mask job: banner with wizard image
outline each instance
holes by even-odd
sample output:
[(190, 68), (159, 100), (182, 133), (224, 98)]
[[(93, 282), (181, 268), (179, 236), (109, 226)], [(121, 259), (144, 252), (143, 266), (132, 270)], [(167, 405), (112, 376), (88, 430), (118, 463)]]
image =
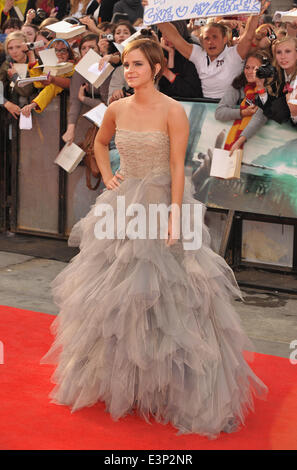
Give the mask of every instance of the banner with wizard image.
[(193, 18), (219, 16), (251, 14), (260, 14), (261, 2), (258, 0), (149, 0), (149, 5), (145, 7), (143, 21), (144, 25), (151, 25), (159, 23), (168, 22), (179, 20), (184, 20)]
[(191, 176), (195, 191), (195, 197), (208, 207), (232, 210), (279, 217), (297, 218), (297, 128), (289, 123), (279, 124), (270, 119), (244, 146), (243, 157), (240, 179), (223, 179), (210, 176), (210, 170), (213, 148), (223, 148), (225, 141), (233, 122), (221, 122), (215, 119), (215, 113), (218, 104), (201, 102), (182, 102), (191, 126), (186, 156), (186, 173)]

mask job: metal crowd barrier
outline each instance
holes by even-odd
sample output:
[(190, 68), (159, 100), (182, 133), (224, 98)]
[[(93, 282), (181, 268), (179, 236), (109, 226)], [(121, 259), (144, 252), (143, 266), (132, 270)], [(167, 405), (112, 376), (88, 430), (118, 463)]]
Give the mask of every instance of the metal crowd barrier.
[[(91, 191), (86, 187), (85, 166), (79, 166), (70, 175), (53, 162), (64, 144), (62, 136), (67, 126), (67, 93), (63, 92), (40, 114), (32, 113), (33, 123), (33, 130), (19, 130), (17, 121), (9, 117), (2, 109), (0, 114), (1, 126), (0, 148), (1, 152), (0, 172), (1, 184), (0, 231), (9, 230), (16, 233), (28, 234), (61, 239), (67, 239), (73, 225), (88, 212), (101, 190)], [(206, 220), (211, 232), (213, 248), (219, 253), (233, 266), (250, 265), (289, 272), (297, 272), (297, 207), (291, 193), (297, 189), (290, 173), (284, 180), (277, 179), (267, 164), (267, 170), (260, 170), (266, 166), (248, 164), (243, 170), (242, 181), (231, 183), (213, 180), (202, 172), (202, 181), (197, 176), (195, 183), (196, 197), (207, 205)], [(189, 116), (191, 131), (186, 159), (188, 174), (198, 168), (201, 163), (201, 155), (196, 153), (203, 145), (203, 133), (207, 135), (204, 140), (215, 139), (215, 134), (219, 129), (213, 120), (214, 104), (207, 100), (182, 100)], [(275, 252), (283, 245), (287, 244), (287, 251), (277, 260), (258, 259), (246, 245), (249, 235), (257, 231), (264, 236), (259, 242), (258, 252), (262, 243), (265, 250), (265, 240), (272, 234), (272, 253), (274, 242), (276, 247)], [(81, 117), (76, 128), (76, 143), (81, 142), (90, 124), (85, 118)], [(266, 144), (268, 135), (272, 135), (270, 126), (257, 138)], [(296, 130), (286, 128), (287, 136), (294, 143), (297, 136)], [(250, 190), (254, 192), (254, 199), (249, 199), (250, 209), (246, 211), (246, 195)], [(280, 207), (286, 207), (287, 213), (278, 212), (278, 203)], [(242, 197), (243, 205), (231, 205)], [(212, 126), (212, 132), (204, 132), (206, 126)], [(276, 190), (280, 191), (277, 197), (270, 197)], [(289, 183), (293, 189), (289, 191), (284, 189)], [(259, 210), (252, 210), (258, 204), (262, 204)], [(220, 197), (227, 202), (221, 204)]]
[[(6, 221), (11, 232), (36, 235), (63, 239), (67, 238), (71, 229), (75, 222), (85, 215), (98, 195), (100, 191), (91, 191), (86, 187), (84, 166), (78, 166), (73, 174), (68, 174), (53, 162), (64, 144), (62, 136), (67, 126), (67, 94), (63, 93), (52, 101), (45, 111), (39, 114), (32, 113), (33, 126), (31, 130), (19, 130), (17, 121), (12, 123), (12, 138), (10, 147), (6, 152), (6, 162), (11, 160), (11, 171), (10, 175), (11, 187), (11, 193), (6, 200), (10, 214), (9, 221)], [(91, 125), (82, 117), (77, 125), (76, 142), (82, 141), (86, 130)]]

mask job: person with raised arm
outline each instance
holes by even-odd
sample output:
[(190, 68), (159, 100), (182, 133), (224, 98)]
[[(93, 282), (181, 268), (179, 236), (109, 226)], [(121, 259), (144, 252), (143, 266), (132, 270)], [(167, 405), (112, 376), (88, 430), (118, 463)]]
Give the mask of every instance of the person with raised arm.
[[(196, 44), (192, 44), (188, 42), (180, 35), (175, 27), (170, 23), (160, 23), (157, 25), (162, 33), (184, 57), (194, 63), (202, 85), (203, 96), (206, 98), (221, 99), (226, 89), (232, 83), (233, 79), (241, 73), (243, 68), (245, 58), (250, 50), (259, 19), (259, 15), (254, 15), (249, 17), (245, 30), (237, 45), (232, 47), (227, 47), (228, 37), (228, 31), (227, 27), (220, 23), (210, 23), (201, 28), (201, 37), (202, 47)], [(142, 2), (143, 6), (147, 6), (149, 1), (143, 0)], [(262, 5), (264, 9), (264, 3), (262, 0)]]

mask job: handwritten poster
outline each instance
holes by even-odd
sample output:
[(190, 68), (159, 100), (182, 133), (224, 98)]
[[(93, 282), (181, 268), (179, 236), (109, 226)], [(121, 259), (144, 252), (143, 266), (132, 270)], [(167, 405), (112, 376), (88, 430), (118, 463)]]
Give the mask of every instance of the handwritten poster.
[(259, 14), (261, 5), (259, 0), (149, 0), (149, 5), (145, 7), (144, 14), (144, 24), (149, 25), (179, 20), (183, 20), (192, 18), (218, 16), (250, 14)]

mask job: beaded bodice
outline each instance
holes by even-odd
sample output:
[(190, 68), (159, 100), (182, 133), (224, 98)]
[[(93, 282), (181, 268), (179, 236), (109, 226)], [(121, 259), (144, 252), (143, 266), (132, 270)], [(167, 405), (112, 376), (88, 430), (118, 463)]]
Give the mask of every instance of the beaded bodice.
[(116, 133), (115, 142), (120, 155), (120, 173), (126, 177), (130, 177), (143, 178), (150, 174), (167, 174), (170, 172), (169, 159), (170, 144), (169, 137), (165, 132), (159, 131), (136, 131), (120, 129), (116, 128)]

